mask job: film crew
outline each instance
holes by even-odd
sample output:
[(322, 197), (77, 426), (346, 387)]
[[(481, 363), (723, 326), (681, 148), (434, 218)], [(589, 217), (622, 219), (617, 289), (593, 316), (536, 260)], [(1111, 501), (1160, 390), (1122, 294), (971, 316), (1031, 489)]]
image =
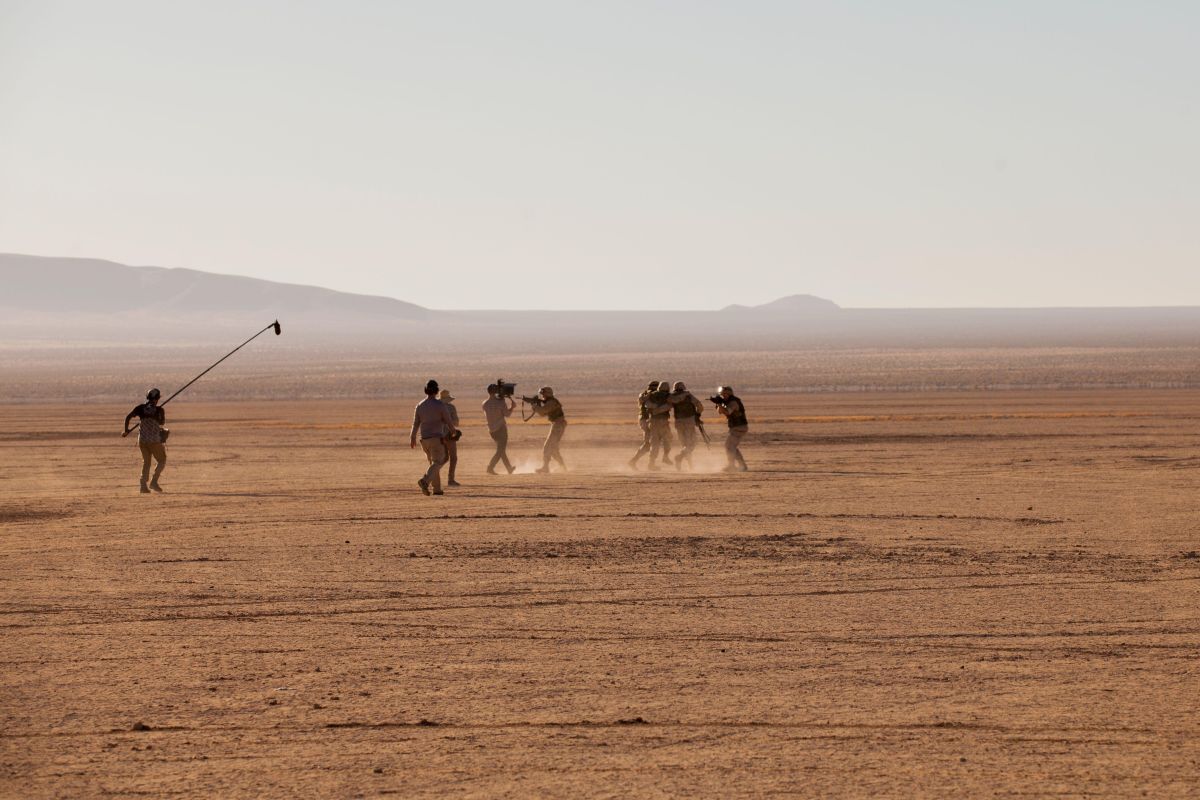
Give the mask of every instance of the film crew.
[(643, 435), (642, 443), (638, 450), (628, 463), (632, 469), (636, 470), (640, 458), (651, 451), (650, 414), (646, 404), (647, 400), (652, 393), (658, 389), (659, 381), (650, 381), (645, 389), (637, 397), (638, 411), (638, 423)]
[(438, 399), (439, 387), (436, 380), (429, 380), (425, 386), (424, 391), (426, 398), (416, 406), (410, 437), (410, 448), (416, 448), (419, 434), (422, 448), (428, 458), (429, 466), (426, 472), (417, 482), (424, 495), (442, 495), (440, 469), (447, 460), (447, 450), (446, 443), (457, 431), (447, 406)]
[[(458, 461), (457, 442), (460, 436), (448, 435), (446, 439), (447, 457), (448, 457), (447, 486), (452, 487), (457, 487), (461, 485), (455, 479), (456, 469)], [(446, 407), (450, 415), (453, 433), (460, 431), (459, 424), (459, 416), (456, 408), (453, 404), (454, 398), (449, 390), (440, 391), (439, 399)]]
[(512, 474), (515, 470), (507, 455), (507, 444), (508, 438), (507, 417), (511, 416), (515, 408), (512, 392), (516, 385), (506, 383), (501, 379), (487, 387), (488, 399), (483, 402), (482, 406), (491, 437), (496, 444), (496, 450), (486, 470), (488, 474), (496, 475), (495, 467), (502, 462), (508, 473)]
[(540, 389), (535, 397), (522, 396), (522, 400), (531, 405), (535, 414), (543, 416), (550, 422), (551, 428), (543, 447), (543, 464), (536, 472), (549, 474), (551, 460), (557, 461), (565, 472), (567, 468), (560, 450), (560, 444), (566, 428), (566, 420), (561, 402), (554, 395), (553, 389), (547, 386)]
[(692, 455), (697, 443), (698, 434), (704, 435), (702, 419), (703, 403), (690, 392), (682, 381), (676, 381), (673, 386), (668, 401), (673, 412), (676, 432), (678, 434), (682, 449), (676, 457), (675, 464), (677, 470), (681, 469), (685, 460), (690, 470), (692, 466)]
[(671, 384), (667, 381), (659, 381), (656, 389), (650, 393), (645, 402), (646, 408), (649, 413), (649, 427), (651, 442), (648, 470), (655, 471), (659, 469), (655, 462), (660, 456), (663, 464), (670, 463), (671, 437), (670, 419), (671, 405), (669, 401)]
[[(131, 419), (139, 418), (138, 441), (143, 463), (140, 479), (140, 493), (163, 492), (158, 482), (167, 460), (165, 445), (169, 432), (165, 427), (165, 409), (157, 404), (161, 394), (159, 389), (153, 388), (146, 393), (146, 402), (135, 407), (125, 418), (123, 436), (128, 435), (131, 431), (129, 426)], [(156, 463), (152, 478), (150, 472), (152, 457)]]
[(725, 418), (728, 424), (728, 434), (725, 445), (727, 460), (727, 465), (723, 470), (728, 472), (747, 471), (748, 467), (740, 450), (740, 443), (748, 431), (748, 422), (743, 402), (734, 394), (731, 386), (720, 386), (717, 394), (710, 399)]

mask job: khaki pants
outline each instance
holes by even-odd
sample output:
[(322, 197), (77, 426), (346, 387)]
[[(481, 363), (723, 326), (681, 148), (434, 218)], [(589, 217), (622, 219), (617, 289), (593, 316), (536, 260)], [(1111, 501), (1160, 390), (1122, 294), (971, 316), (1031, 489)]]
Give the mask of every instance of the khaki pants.
[(157, 481), (164, 468), (167, 459), (165, 447), (162, 443), (154, 443), (138, 442), (143, 461), (141, 476), (141, 481), (144, 485), (150, 478), (151, 457), (156, 461), (156, 468), (153, 474), (153, 482)]
[(682, 449), (677, 458), (681, 462), (686, 459), (690, 462), (691, 456), (696, 446), (698, 435), (698, 430), (694, 418), (685, 418), (676, 419), (675, 423), (676, 431), (679, 437), (682, 447)]
[(663, 462), (668, 460), (671, 442), (670, 418), (666, 415), (656, 415), (650, 417), (649, 430), (651, 439), (650, 458), (651, 464), (661, 454)]
[(643, 435), (642, 443), (634, 457), (635, 462), (651, 450), (652, 437), (649, 418), (639, 418), (639, 427), (641, 428)]
[(507, 425), (497, 430), (490, 431), (490, 435), (496, 443), (496, 450), (488, 466), (488, 472), (494, 471), (497, 464), (503, 462), (504, 466), (509, 472), (513, 471), (513, 467), (507, 456), (507, 448), (508, 434)]
[(444, 439), (440, 437), (432, 437), (421, 440), (421, 445), (429, 461), (429, 466), (423, 478), (436, 491), (442, 491), (440, 470), (448, 458)]
[(448, 480), (452, 482), (455, 480), (456, 467), (458, 462), (457, 447), (457, 441), (448, 438), (444, 440), (446, 448), (448, 461)]
[(565, 468), (565, 462), (562, 457), (560, 450), (560, 444), (565, 432), (566, 424), (565, 418), (561, 418), (551, 423), (551, 429), (544, 444), (543, 451), (543, 467), (548, 467), (550, 460), (553, 459)]
[(729, 428), (728, 436), (725, 443), (725, 447), (728, 465), (731, 467), (740, 465), (741, 467), (745, 467), (746, 463), (739, 449), (740, 443), (749, 431), (747, 427)]

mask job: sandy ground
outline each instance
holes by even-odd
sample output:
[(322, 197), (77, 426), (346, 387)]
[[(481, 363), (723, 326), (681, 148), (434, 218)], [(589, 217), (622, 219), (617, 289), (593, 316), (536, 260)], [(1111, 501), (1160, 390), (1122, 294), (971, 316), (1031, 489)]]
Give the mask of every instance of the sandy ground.
[[(1164, 390), (751, 396), (750, 474), (719, 475), (716, 446), (696, 474), (633, 474), (620, 468), (638, 444), (627, 398), (566, 400), (568, 474), (488, 477), (476, 399), (459, 401), (467, 420), (458, 491), (427, 499), (414, 487), (422, 459), (406, 448), (410, 402), (172, 403), (167, 495), (138, 495), (136, 444), (117, 437), (123, 406), (0, 405), (0, 721), (0, 794), (13, 797), (576, 796), (1196, 796), (1200, 791), (1200, 549), (1196, 505), (1200, 481), (1200, 392)], [(545, 426), (515, 423), (513, 450), (531, 457)]]

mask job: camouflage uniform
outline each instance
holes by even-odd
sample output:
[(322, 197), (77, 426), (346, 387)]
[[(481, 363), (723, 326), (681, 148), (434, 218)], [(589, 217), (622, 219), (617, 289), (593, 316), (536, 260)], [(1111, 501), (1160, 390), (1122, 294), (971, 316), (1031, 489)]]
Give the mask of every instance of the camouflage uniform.
[(690, 469), (692, 454), (696, 446), (699, 432), (698, 422), (703, 409), (703, 403), (685, 388), (682, 383), (677, 383), (669, 399), (670, 404), (674, 412), (675, 426), (682, 445), (682, 450), (677, 456), (675, 462), (677, 469), (681, 468), (684, 461), (687, 461)]
[(549, 464), (552, 459), (558, 462), (565, 471), (566, 465), (560, 450), (560, 444), (565, 432), (566, 424), (565, 416), (561, 402), (554, 396), (552, 391), (548, 386), (539, 391), (543, 397), (543, 401), (534, 406), (534, 412), (545, 417), (551, 422), (551, 429), (545, 441), (543, 448), (543, 464), (539, 472), (549, 472)]
[(650, 468), (655, 469), (655, 461), (661, 453), (662, 462), (666, 463), (669, 459), (671, 444), (670, 412), (671, 408), (669, 401), (670, 392), (668, 383), (660, 382), (658, 390), (650, 394), (646, 401), (646, 407), (650, 414), (649, 423), (651, 443), (650, 456)]
[(652, 380), (647, 388), (640, 393), (637, 400), (638, 404), (638, 423), (643, 435), (642, 443), (635, 455), (629, 462), (630, 466), (636, 469), (638, 462), (642, 456), (650, 452), (652, 444), (652, 440), (650, 428), (650, 413), (646, 406), (647, 400), (653, 391), (657, 389), (658, 383)]

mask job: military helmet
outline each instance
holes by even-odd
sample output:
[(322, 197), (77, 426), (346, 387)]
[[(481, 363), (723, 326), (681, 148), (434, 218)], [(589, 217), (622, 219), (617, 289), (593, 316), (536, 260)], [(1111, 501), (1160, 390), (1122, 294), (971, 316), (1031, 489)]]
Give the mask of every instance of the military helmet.
[(680, 381), (676, 381), (673, 386), (672, 389), (673, 392), (679, 392), (687, 390), (684, 382)]
[(151, 388), (146, 394), (146, 399), (152, 401), (156, 401), (160, 398), (161, 394), (160, 390), (157, 388)]
[(657, 389), (659, 385), (659, 381), (653, 380), (647, 384), (647, 389), (652, 391)]
[(539, 388), (539, 392), (543, 397), (548, 399), (554, 397), (553, 389), (548, 386)]

